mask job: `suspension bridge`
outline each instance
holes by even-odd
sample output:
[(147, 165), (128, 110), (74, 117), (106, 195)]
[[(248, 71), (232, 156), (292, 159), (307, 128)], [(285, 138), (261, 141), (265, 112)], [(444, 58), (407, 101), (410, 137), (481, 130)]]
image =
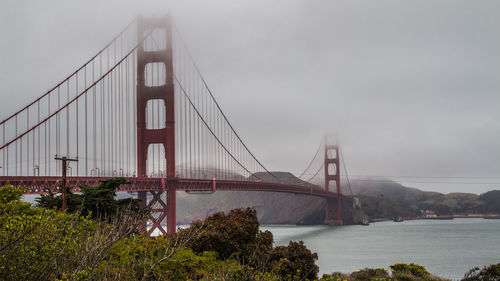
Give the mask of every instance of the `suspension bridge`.
[(62, 167), (55, 158), (65, 156), (79, 159), (66, 169), (67, 181), (73, 192), (78, 192), (80, 185), (98, 185), (99, 181), (115, 177), (125, 177), (129, 183), (120, 186), (120, 191), (136, 192), (142, 206), (151, 208), (152, 212), (145, 227), (150, 233), (157, 229), (164, 234), (176, 232), (176, 191), (196, 192), (235, 191), (264, 191), (303, 194), (325, 198), (326, 202), (325, 223), (342, 224), (342, 201), (352, 201), (352, 194), (342, 191), (340, 184), (340, 151), (338, 146), (326, 140), (320, 145), (313, 159), (298, 179), (289, 181), (268, 170), (253, 154), (234, 129), (208, 87), (171, 18), (168, 16), (154, 19), (136, 18), (94, 56), (62, 81), (33, 101), (0, 122), (0, 186), (9, 185), (26, 187), (26, 193), (61, 192)]

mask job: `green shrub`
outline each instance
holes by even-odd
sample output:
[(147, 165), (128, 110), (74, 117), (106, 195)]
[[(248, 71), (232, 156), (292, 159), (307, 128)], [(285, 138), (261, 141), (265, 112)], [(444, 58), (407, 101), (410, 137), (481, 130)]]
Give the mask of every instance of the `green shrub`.
[(475, 267), (465, 274), (463, 279), (461, 280), (464, 281), (500, 281), (500, 263), (492, 265), (486, 266), (481, 269), (479, 267)]
[(392, 265), (391, 264), (390, 268), (394, 275), (395, 274), (400, 275), (411, 274), (412, 276), (421, 277), (425, 277), (430, 275), (430, 273), (422, 266), (417, 264), (411, 263), (410, 264), (404, 263), (397, 263)]
[[(284, 280), (304, 279), (307, 278), (311, 280), (317, 279), (317, 274), (319, 270), (315, 262), (318, 258), (317, 254), (312, 252), (306, 247), (302, 241), (298, 242), (291, 242), (286, 246), (281, 246), (273, 248), (273, 237), (271, 232), (267, 231), (259, 231), (259, 223), (254, 209), (248, 208), (246, 209), (238, 209), (232, 210), (226, 214), (219, 212), (208, 217), (203, 221), (197, 221), (191, 224), (191, 228), (197, 228), (201, 229), (199, 238), (188, 244), (196, 253), (202, 253), (206, 251), (216, 252), (219, 258), (223, 260), (233, 259), (244, 265), (251, 267), (256, 273), (270, 273), (266, 278), (277, 275)], [(254, 274), (251, 278), (257, 278), (258, 274)], [(258, 278), (264, 278), (265, 275)]]
[(226, 214), (222, 212), (216, 213), (208, 217), (203, 221), (196, 221), (192, 223), (191, 228), (197, 228), (201, 229), (200, 236), (188, 246), (197, 253), (201, 253), (207, 251), (213, 251), (217, 253), (219, 258), (223, 260), (230, 258), (234, 258), (239, 260), (244, 264), (248, 264), (252, 266), (257, 266), (256, 262), (259, 260), (267, 260), (267, 255), (272, 249), (273, 237), (269, 231), (263, 232), (259, 231), (259, 223), (254, 209), (248, 208), (246, 209), (235, 209), (230, 211)]
[(320, 280), (321, 281), (345, 281), (349, 280), (341, 273), (339, 272), (335, 272), (331, 274), (323, 274)]
[(353, 280), (366, 281), (377, 280), (383, 278), (389, 278), (389, 275), (385, 269), (381, 268), (376, 268), (374, 269), (370, 268), (366, 268), (361, 270), (351, 273), (351, 278), (355, 279)]
[(301, 280), (307, 279), (312, 280), (316, 280), (319, 269), (315, 263), (318, 258), (317, 254), (312, 252), (304, 245), (303, 241), (296, 242), (290, 241), (287, 246), (279, 246), (272, 250), (271, 261), (273, 265), (273, 272), (283, 277), (292, 277), (296, 276)]

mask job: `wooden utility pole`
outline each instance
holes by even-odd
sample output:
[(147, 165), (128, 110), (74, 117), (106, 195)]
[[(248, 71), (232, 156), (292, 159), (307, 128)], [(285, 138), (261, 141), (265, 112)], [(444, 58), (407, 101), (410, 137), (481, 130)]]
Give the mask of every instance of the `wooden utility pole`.
[(66, 210), (66, 195), (67, 177), (67, 163), (68, 161), (72, 161), (76, 162), (79, 160), (77, 159), (73, 159), (65, 157), (57, 157), (56, 155), (55, 160), (61, 160), (62, 162), (62, 211), (65, 212)]

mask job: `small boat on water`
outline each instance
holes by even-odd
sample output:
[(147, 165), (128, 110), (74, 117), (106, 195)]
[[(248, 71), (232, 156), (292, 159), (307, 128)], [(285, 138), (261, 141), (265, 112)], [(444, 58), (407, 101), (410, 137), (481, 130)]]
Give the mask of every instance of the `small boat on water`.
[(403, 222), (404, 221), (402, 217), (394, 217), (393, 220), (395, 222)]

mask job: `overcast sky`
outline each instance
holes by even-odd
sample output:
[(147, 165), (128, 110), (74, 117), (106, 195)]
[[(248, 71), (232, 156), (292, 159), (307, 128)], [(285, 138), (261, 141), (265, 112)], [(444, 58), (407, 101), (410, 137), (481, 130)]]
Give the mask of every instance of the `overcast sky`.
[[(213, 93), (232, 123), (249, 147), (269, 169), (300, 173), (313, 155), (324, 133), (336, 134), (340, 139), (349, 173), (356, 175), (447, 177), (466, 177), (462, 179), (420, 178), (402, 180), (405, 185), (441, 192), (461, 191), (479, 193), (500, 187), (500, 1), (351, 1), (178, 1), (78, 1), (56, 0), (32, 1), (0, 0), (0, 120), (48, 90), (91, 57), (138, 14), (153, 16), (172, 12), (179, 28)], [(436, 181), (473, 182), (468, 184), (413, 183)]]

